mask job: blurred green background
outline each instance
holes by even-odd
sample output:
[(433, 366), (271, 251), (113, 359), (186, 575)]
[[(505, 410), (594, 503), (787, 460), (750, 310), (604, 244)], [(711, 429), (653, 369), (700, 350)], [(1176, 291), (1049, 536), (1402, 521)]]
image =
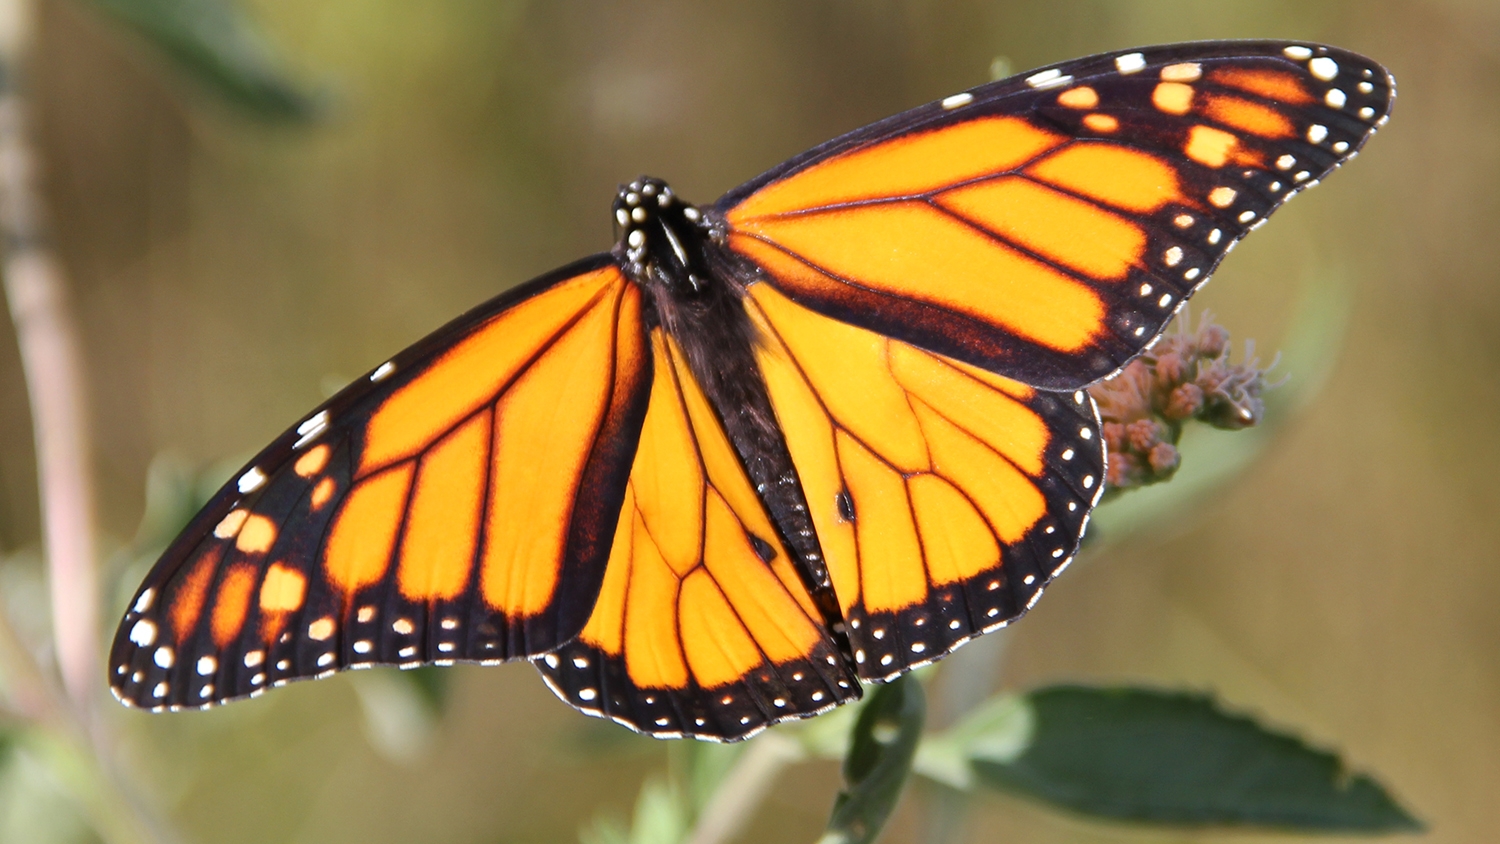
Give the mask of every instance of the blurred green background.
[[(1238, 339), (1256, 337), (1263, 359), (1274, 355), (1310, 294), (1322, 324), (1347, 327), (1320, 359), (1278, 369), (1308, 402), (1282, 409), (1267, 449), (1233, 482), (1083, 559), (1005, 640), (1003, 687), (1063, 681), (1130, 682), (1216, 691), (1234, 707), (1299, 732), (1380, 778), (1430, 828), (1424, 842), (1489, 842), (1500, 825), (1500, 496), (1495, 491), (1500, 395), (1500, 6), (1481, 0), (1321, 2), (807, 0), (631, 3), (332, 0), (246, 4), (294, 76), (322, 97), (322, 119), (304, 124), (251, 119), (182, 80), (145, 43), (77, 1), (42, 0), (29, 80), (51, 220), (84, 333), (104, 553), (126, 547), (142, 517), (147, 465), (167, 451), (186, 466), (248, 456), (335, 388), (475, 303), (544, 271), (610, 245), (609, 202), (618, 183), (649, 172), (702, 203), (816, 142), (987, 79), (997, 58), (1016, 71), (1093, 52), (1196, 38), (1266, 37), (1318, 40), (1365, 52), (1393, 70), (1401, 90), (1393, 119), (1352, 166), (1286, 209), (1236, 251), (1200, 298)], [(129, 781), (191, 842), (531, 842), (576, 840), (579, 825), (601, 812), (627, 813), (646, 774), (662, 767), (667, 749), (581, 717), (553, 698), (528, 666), (452, 669), (445, 717), (383, 744), (367, 739), (369, 703), (390, 691), (376, 672), (298, 686), (216, 711), (155, 717), (110, 707)], [(0, 555), (0, 586), (21, 619), (36, 616), (42, 574), (26, 562), (40, 541), (30, 421), (14, 336), (0, 323)], [(1177, 832), (1081, 821), (1015, 798), (986, 797), (967, 818), (970, 842), (1295, 841), (1271, 834)], [(781, 779), (744, 840), (814, 841), (840, 782), (835, 762), (801, 765)], [(0, 838), (45, 815), (58, 840), (91, 840), (51, 795), (12, 788), (0, 802)], [(940, 804), (919, 786), (909, 792), (884, 840), (925, 842)], [(107, 637), (133, 579), (106, 599)]]

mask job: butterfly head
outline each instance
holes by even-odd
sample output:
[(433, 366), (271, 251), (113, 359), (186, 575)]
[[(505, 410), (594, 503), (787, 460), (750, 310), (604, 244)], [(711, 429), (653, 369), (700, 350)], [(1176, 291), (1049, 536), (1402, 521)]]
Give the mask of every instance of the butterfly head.
[(678, 197), (663, 180), (643, 176), (619, 189), (612, 208), (619, 242), (616, 250), (624, 255), (627, 272), (639, 282), (664, 284), (685, 293), (700, 291), (707, 282), (708, 275), (703, 256), (703, 242), (707, 235), (707, 223), (698, 208)]

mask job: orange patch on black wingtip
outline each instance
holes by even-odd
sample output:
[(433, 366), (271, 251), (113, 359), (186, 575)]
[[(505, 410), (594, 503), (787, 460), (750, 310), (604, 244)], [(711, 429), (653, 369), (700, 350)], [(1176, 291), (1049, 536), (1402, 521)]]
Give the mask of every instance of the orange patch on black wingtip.
[(1104, 134), (1114, 133), (1120, 128), (1118, 119), (1110, 115), (1098, 113), (1091, 113), (1082, 118), (1083, 125), (1092, 131)]
[(1099, 100), (1098, 94), (1092, 87), (1084, 86), (1078, 86), (1067, 90), (1058, 95), (1057, 100), (1059, 104), (1069, 108), (1080, 109), (1089, 109), (1097, 107)]
[(245, 563), (232, 565), (225, 574), (219, 586), (210, 620), (211, 636), (218, 647), (223, 648), (240, 635), (247, 615), (256, 577), (256, 567)]
[(307, 578), (302, 572), (281, 562), (272, 564), (267, 571), (259, 590), (258, 603), (262, 616), (262, 638), (270, 645), (281, 632), (289, 614), (301, 608), (306, 596)]
[(172, 626), (173, 634), (179, 644), (189, 637), (201, 616), (215, 569), (222, 555), (223, 546), (212, 546), (204, 552), (171, 594), (166, 611)]
[(1195, 93), (1193, 86), (1179, 82), (1162, 82), (1157, 85), (1153, 91), (1152, 98), (1153, 105), (1159, 110), (1174, 115), (1184, 115), (1191, 109)]
[(1212, 94), (1206, 94), (1201, 101), (1200, 112), (1216, 122), (1265, 138), (1279, 139), (1293, 137), (1296, 133), (1295, 126), (1285, 114), (1270, 106), (1237, 97)]
[(1236, 89), (1279, 102), (1296, 105), (1305, 105), (1315, 102), (1316, 98), (1305, 88), (1295, 74), (1280, 71), (1234, 67), (1225, 67), (1211, 71), (1208, 78), (1211, 82)]
[(310, 498), (311, 509), (315, 511), (319, 510), (331, 499), (336, 487), (336, 483), (332, 478), (324, 477), (313, 488)]
[(301, 477), (310, 478), (316, 475), (326, 466), (330, 453), (329, 445), (323, 444), (311, 449), (301, 456), (294, 464), (294, 471)]
[(242, 552), (249, 554), (255, 554), (264, 553), (270, 549), (277, 536), (277, 529), (275, 523), (268, 518), (257, 514), (251, 514), (244, 522), (236, 538), (236, 548)]
[(1204, 165), (1215, 168), (1221, 168), (1230, 161), (1239, 144), (1238, 138), (1231, 133), (1212, 127), (1201, 125), (1195, 125), (1190, 129), (1187, 143), (1184, 147), (1184, 152), (1187, 157)]

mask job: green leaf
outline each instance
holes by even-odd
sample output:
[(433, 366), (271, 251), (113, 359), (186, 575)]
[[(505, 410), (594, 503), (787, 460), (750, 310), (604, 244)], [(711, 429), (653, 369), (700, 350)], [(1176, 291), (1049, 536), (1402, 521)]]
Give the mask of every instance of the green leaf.
[(1310, 747), (1298, 738), (1263, 727), (1248, 717), (1226, 713), (1208, 696), (1133, 688), (1109, 689), (1057, 685), (1026, 695), (1035, 720), (1030, 744), (1010, 762), (975, 757), (970, 761), (979, 782), (1034, 797), (1094, 817), (1189, 825), (1239, 825), (1311, 831), (1371, 832), (1416, 831), (1423, 827), (1369, 776), (1348, 772), (1335, 754)]
[(222, 99), (260, 118), (279, 120), (305, 120), (316, 116), (319, 107), (313, 98), (285, 76), (272, 48), (234, 0), (88, 0), (94, 7), (139, 34), (181, 70)]
[(912, 766), (925, 718), (925, 702), (921, 684), (909, 676), (903, 676), (871, 693), (855, 724), (844, 763), (845, 789), (838, 795), (827, 830), (818, 844), (862, 844), (875, 840), (896, 804)]

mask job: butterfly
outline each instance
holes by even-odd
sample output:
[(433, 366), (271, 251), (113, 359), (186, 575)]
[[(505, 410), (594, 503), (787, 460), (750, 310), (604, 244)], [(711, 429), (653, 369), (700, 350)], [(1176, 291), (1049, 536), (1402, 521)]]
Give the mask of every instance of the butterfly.
[(1358, 54), (1318, 44), (1222, 41), (1152, 47), (1083, 58), (955, 94), (823, 143), (701, 207), (682, 199), (664, 181), (644, 177), (620, 188), (612, 209), (620, 241), (613, 248), (498, 295), (375, 368), (279, 437), (209, 501), (153, 567), (123, 618), (110, 655), (110, 686), (123, 703), (158, 711), (205, 707), (344, 669), (531, 659), (555, 694), (576, 708), (655, 736), (731, 740), (859, 698), (862, 682), (888, 681), (1022, 615), (1073, 558), (1102, 487), (1106, 458), (1097, 412), (1084, 389), (1143, 352), (1232, 247), (1282, 203), (1354, 156), (1391, 111), (1393, 78)]

